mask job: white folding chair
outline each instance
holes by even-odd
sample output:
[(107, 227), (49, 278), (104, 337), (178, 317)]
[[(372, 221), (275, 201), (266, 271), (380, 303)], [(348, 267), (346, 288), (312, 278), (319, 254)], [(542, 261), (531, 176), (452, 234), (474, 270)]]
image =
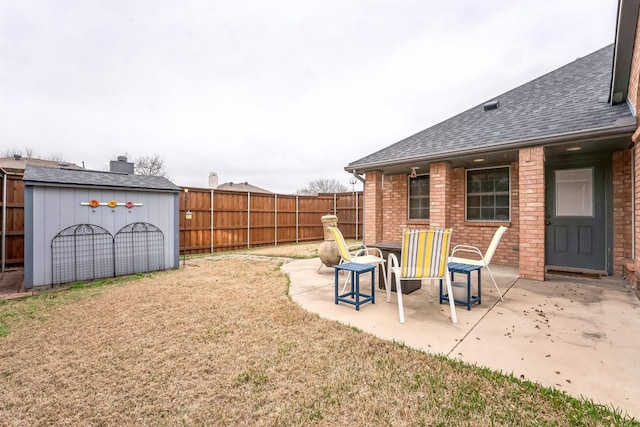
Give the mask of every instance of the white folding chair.
[[(387, 280), (387, 275), (385, 266), (385, 262), (380, 249), (372, 247), (367, 247), (362, 244), (348, 246), (340, 230), (336, 227), (329, 226), (328, 228), (333, 235), (341, 257), (340, 264), (350, 262), (373, 265), (379, 266), (382, 270), (382, 276), (385, 284), (385, 288), (388, 289)], [(342, 292), (344, 292), (349, 279), (347, 276)], [(375, 254), (370, 254), (371, 252)]]
[[(403, 230), (401, 258), (400, 263), (394, 254), (390, 254), (388, 260), (388, 282), (392, 281), (390, 276), (395, 275), (395, 279), (400, 323), (405, 323), (402, 291), (401, 284), (402, 280), (433, 279), (444, 279), (446, 283), (449, 299), (452, 323), (457, 323), (457, 318), (450, 276), (447, 266), (447, 261), (450, 245), (452, 229), (440, 229), (436, 230)], [(387, 302), (391, 301), (391, 290), (387, 286)]]
[[(486, 268), (491, 278), (501, 300), (503, 302), (503, 297), (490, 269), (489, 265), (501, 239), (508, 227), (504, 226), (500, 226), (495, 233), (484, 255), (482, 253), (478, 247), (467, 245), (456, 245), (453, 249), (449, 262), (453, 262), (480, 266)], [(473, 258), (468, 258), (457, 256), (456, 258), (455, 254), (460, 252), (474, 254)]]

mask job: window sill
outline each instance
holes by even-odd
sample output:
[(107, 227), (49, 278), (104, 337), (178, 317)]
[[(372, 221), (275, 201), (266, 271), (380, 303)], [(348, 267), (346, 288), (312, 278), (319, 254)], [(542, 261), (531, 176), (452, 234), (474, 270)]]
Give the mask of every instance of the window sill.
[(489, 227), (504, 226), (511, 227), (511, 221), (465, 221), (464, 224), (465, 226), (474, 227)]

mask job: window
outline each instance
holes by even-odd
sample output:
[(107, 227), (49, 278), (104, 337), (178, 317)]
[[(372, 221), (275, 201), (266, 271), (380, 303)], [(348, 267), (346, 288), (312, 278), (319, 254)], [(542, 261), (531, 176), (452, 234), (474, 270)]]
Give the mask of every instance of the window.
[(409, 178), (409, 219), (418, 220), (429, 220), (430, 190), (430, 182), (429, 175), (421, 175), (414, 178)]
[(470, 221), (510, 221), (510, 167), (499, 168), (467, 170), (466, 185), (466, 219)]
[(593, 168), (584, 168), (582, 169), (577, 169), (559, 170), (555, 171), (556, 179), (556, 216), (589, 217), (593, 217), (594, 208), (593, 205)]

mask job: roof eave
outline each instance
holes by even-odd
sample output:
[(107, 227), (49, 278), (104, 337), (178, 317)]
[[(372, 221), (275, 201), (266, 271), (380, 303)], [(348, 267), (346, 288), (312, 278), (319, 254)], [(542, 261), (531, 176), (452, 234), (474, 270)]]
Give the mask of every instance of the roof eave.
[(440, 161), (449, 159), (453, 156), (473, 155), (507, 148), (511, 150), (541, 145), (546, 146), (574, 142), (587, 139), (604, 139), (610, 137), (616, 137), (625, 136), (625, 134), (632, 135), (636, 130), (636, 124), (629, 124), (620, 126), (591, 129), (587, 131), (579, 131), (532, 139), (508, 141), (491, 145), (466, 149), (445, 152), (427, 156), (422, 156), (408, 157), (386, 162), (379, 162), (363, 164), (353, 164), (345, 166), (344, 170), (351, 173), (362, 173), (369, 171), (392, 167), (415, 162), (429, 162)]
[(635, 38), (636, 28), (638, 16), (638, 10), (640, 7), (640, 0), (619, 0), (618, 5), (614, 46), (614, 53), (610, 88), (609, 101), (612, 104), (618, 104), (626, 101), (628, 93), (628, 89)]

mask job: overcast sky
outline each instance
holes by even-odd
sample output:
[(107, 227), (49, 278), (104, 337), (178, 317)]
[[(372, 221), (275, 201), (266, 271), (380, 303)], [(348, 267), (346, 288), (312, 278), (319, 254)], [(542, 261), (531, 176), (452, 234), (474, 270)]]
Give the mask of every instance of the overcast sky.
[(56, 156), (91, 169), (105, 169), (119, 154), (134, 158), (158, 153), (164, 159), (172, 181), (179, 186), (207, 187), (210, 172), (217, 172), (220, 182), (246, 182), (278, 193), (292, 193), (318, 178), (336, 179), (350, 188), (347, 164), (614, 42), (617, 0), (467, 0), (445, 1), (423, 0), (172, 0), (1, 0), (0, 5), (0, 151), (30, 148), (41, 158)]

